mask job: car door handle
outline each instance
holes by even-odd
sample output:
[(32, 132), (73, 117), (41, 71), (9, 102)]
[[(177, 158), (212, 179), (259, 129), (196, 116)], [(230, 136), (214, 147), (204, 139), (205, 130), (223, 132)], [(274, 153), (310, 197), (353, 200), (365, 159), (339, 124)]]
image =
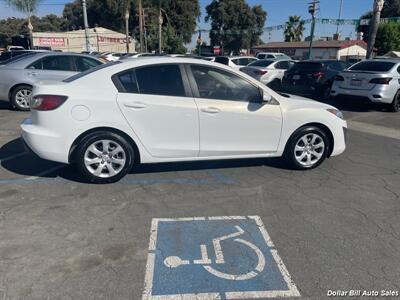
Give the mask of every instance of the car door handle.
[(134, 102), (130, 103), (126, 103), (123, 105), (129, 108), (140, 109), (142, 109), (146, 107), (146, 105), (144, 103), (140, 102)]
[(202, 112), (210, 114), (216, 114), (220, 112), (220, 109), (219, 109), (215, 107), (208, 107), (200, 110), (202, 111)]
[(28, 72), (28, 75), (31, 76), (35, 76), (39, 73), (35, 72)]

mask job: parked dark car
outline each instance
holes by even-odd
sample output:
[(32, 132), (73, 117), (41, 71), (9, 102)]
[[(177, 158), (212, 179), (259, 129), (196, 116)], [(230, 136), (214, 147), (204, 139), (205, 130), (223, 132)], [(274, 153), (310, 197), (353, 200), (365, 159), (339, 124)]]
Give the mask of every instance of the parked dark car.
[(327, 100), (330, 96), (331, 87), (334, 79), (340, 72), (346, 69), (349, 65), (348, 63), (336, 60), (312, 60), (306, 61), (298, 62), (286, 72), (282, 80), (282, 90), (287, 93), (320, 99)]

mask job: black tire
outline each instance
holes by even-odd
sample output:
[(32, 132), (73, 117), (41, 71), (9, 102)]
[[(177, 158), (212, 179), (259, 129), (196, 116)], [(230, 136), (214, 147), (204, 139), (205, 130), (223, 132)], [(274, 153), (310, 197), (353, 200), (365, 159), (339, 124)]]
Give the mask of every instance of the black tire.
[[(135, 152), (131, 144), (123, 137), (115, 133), (106, 131), (101, 131), (88, 134), (79, 144), (74, 158), (76, 163), (77, 168), (84, 178), (93, 183), (112, 183), (118, 181), (128, 173), (133, 167), (135, 160), (134, 158)], [(112, 151), (110, 151), (108, 157), (105, 153), (109, 150), (98, 148), (102, 140), (109, 141), (109, 149), (118, 145), (124, 150), (119, 153), (120, 157), (114, 157), (110, 156)], [(87, 168), (85, 161), (85, 155), (87, 159), (87, 155), (93, 155), (91, 159), (102, 160), (98, 163), (94, 162)], [(103, 153), (97, 156), (91, 151), (87, 152), (89, 147), (96, 144), (96, 151), (99, 150)], [(114, 159), (125, 159), (124, 164), (114, 164), (111, 160)], [(110, 175), (110, 167), (115, 171), (114, 167), (119, 171), (114, 175)], [(93, 173), (101, 166), (102, 166), (100, 176)], [(124, 153), (124, 155), (120, 154)]]
[[(29, 105), (29, 100), (27, 97), (23, 103), (16, 98), (19, 96), (19, 93), (24, 93), (25, 90), (28, 94), (29, 92), (29, 98), (32, 91), (32, 87), (28, 85), (20, 85), (12, 90), (10, 100), (12, 108), (22, 111), (28, 111), (30, 110)], [(23, 104), (24, 102), (25, 104), (25, 105)]]
[(320, 93), (322, 98), (322, 100), (327, 101), (329, 101), (331, 98), (331, 94), (330, 96), (331, 90), (331, 84), (327, 84), (325, 85), (321, 88), (321, 89)]
[[(304, 126), (295, 131), (289, 139), (286, 145), (284, 154), (283, 158), (290, 169), (303, 170), (312, 169), (317, 167), (326, 159), (329, 150), (332, 145), (330, 145), (330, 141), (327, 135), (323, 130), (318, 127), (314, 126)], [(324, 146), (323, 149), (319, 148), (312, 148), (307, 150), (301, 151), (295, 151), (296, 146), (304, 136), (308, 141), (309, 137), (318, 136), (318, 139), (315, 140), (314, 146), (319, 144), (319, 139), (322, 140)], [(301, 163), (297, 160), (305, 151), (314, 151), (310, 153), (311, 159), (318, 156), (312, 154), (315, 152), (321, 155), (316, 161), (309, 165), (304, 164), (308, 162)], [(308, 159), (308, 152), (305, 158)]]
[(395, 96), (391, 104), (389, 104), (389, 110), (392, 112), (399, 112), (400, 110), (400, 91), (398, 91)]

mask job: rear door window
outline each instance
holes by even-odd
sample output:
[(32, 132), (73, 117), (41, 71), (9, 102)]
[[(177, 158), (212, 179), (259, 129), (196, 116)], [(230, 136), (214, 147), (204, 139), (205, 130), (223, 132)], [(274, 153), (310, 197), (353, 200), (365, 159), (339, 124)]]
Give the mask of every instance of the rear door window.
[(171, 96), (179, 96), (183, 97), (186, 96), (181, 73), (179, 65), (157, 65), (153, 66), (148, 66), (135, 69), (137, 83), (138, 87), (139, 93), (144, 94), (162, 95)]
[(375, 61), (363, 61), (356, 64), (349, 68), (349, 70), (356, 71), (362, 71), (381, 72), (385, 72), (389, 71), (394, 67), (395, 63), (391, 62)]
[(287, 61), (281, 61), (277, 63), (276, 66), (277, 69), (285, 70), (289, 69), (289, 62)]
[(52, 56), (46, 57), (42, 59), (43, 70), (65, 71), (75, 71), (74, 65), (72, 60), (72, 56), (56, 55), (58, 56)]

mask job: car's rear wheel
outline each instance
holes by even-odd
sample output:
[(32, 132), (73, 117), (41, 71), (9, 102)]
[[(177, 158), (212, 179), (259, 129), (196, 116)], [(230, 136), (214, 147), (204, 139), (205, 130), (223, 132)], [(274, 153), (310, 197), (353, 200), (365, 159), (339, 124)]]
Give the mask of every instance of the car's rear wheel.
[(110, 132), (95, 132), (86, 137), (78, 146), (76, 154), (76, 160), (78, 169), (83, 176), (89, 181), (95, 183), (110, 183), (118, 181), (130, 171), (134, 163), (134, 150), (128, 141), (123, 137), (117, 134)]
[(388, 105), (390, 106), (389, 107), (390, 111), (395, 112), (399, 112), (400, 110), (400, 91), (398, 91), (395, 96), (392, 103)]
[(30, 109), (30, 100), (32, 92), (32, 87), (28, 85), (21, 85), (13, 89), (13, 90), (11, 94), (11, 103), (12, 107), (18, 110), (25, 111), (29, 111)]
[(301, 170), (314, 168), (320, 165), (324, 161), (331, 146), (328, 138), (325, 132), (319, 128), (314, 126), (307, 126), (299, 129), (292, 135), (287, 144), (284, 155), (285, 160), (291, 168)]
[(326, 85), (322, 87), (321, 92), (321, 96), (324, 101), (326, 101), (330, 100), (331, 96), (331, 84), (326, 84)]

